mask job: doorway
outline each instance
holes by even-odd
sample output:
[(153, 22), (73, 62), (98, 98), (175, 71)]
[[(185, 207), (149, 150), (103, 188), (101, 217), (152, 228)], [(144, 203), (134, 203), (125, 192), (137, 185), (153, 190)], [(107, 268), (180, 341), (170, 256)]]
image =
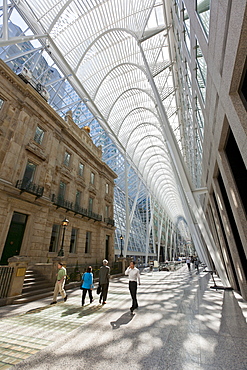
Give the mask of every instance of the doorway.
[(20, 213), (14, 212), (12, 218), (8, 233), (4, 247), (0, 262), (1, 265), (6, 265), (8, 264), (8, 260), (9, 258), (14, 256), (19, 255), (23, 238), (25, 230), (27, 219), (28, 216), (24, 214)]

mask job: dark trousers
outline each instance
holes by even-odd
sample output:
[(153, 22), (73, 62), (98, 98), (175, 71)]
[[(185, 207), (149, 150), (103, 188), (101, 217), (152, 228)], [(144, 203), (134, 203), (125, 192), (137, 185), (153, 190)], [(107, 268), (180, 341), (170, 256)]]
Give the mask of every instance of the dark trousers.
[(101, 288), (100, 301), (103, 299), (103, 302), (106, 302), (107, 296), (108, 291), (109, 283), (105, 283), (107, 284), (101, 284)]
[(135, 281), (129, 281), (129, 288), (132, 299), (132, 308), (134, 309), (138, 307), (137, 298), (136, 299), (137, 289), (137, 282)]
[(84, 305), (85, 301), (85, 299), (87, 291), (88, 291), (90, 300), (90, 302), (91, 304), (93, 300), (92, 291), (91, 289), (87, 289), (83, 288), (82, 291), (82, 305)]

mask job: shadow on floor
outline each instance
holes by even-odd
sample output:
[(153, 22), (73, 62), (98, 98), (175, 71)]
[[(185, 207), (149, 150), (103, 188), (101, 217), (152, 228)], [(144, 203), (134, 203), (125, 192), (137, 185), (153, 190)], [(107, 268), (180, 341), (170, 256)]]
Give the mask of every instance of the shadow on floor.
[(27, 314), (31, 314), (38, 313), (44, 310), (53, 307), (49, 305), (48, 306), (44, 306), (35, 308), (25, 312), (25, 313), (20, 314), (20, 316), (27, 315)]
[(121, 325), (126, 325), (132, 320), (135, 315), (130, 313), (129, 311), (128, 313), (124, 313), (118, 320), (111, 322), (110, 323), (112, 327), (112, 329), (116, 329), (120, 328)]

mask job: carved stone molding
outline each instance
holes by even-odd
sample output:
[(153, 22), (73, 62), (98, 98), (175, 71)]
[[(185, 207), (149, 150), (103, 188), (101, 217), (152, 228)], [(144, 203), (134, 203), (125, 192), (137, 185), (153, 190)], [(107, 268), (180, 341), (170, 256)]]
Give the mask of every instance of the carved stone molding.
[(106, 194), (104, 198), (107, 202), (112, 203), (113, 201), (112, 197), (110, 195)]
[(86, 184), (84, 179), (79, 178), (78, 177), (75, 181), (77, 185), (80, 185), (81, 187), (86, 188)]
[(89, 185), (89, 189), (88, 189), (90, 193), (92, 193), (96, 195), (96, 191), (95, 187), (94, 187), (91, 185)]
[(42, 149), (36, 146), (34, 143), (30, 142), (30, 143), (26, 145), (25, 149), (29, 151), (30, 152), (35, 155), (43, 161), (44, 161), (48, 158), (47, 157), (44, 153)]
[(58, 172), (65, 177), (66, 177), (71, 180), (72, 176), (71, 172), (73, 171), (71, 169), (64, 166), (58, 166), (57, 164), (56, 168), (56, 172)]

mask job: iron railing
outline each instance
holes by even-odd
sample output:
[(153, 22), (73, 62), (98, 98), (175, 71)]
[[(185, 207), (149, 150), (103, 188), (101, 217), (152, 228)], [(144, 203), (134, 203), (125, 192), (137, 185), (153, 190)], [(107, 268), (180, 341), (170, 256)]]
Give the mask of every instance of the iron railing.
[(104, 218), (104, 222), (112, 226), (114, 226), (114, 220), (110, 218)]
[(67, 200), (63, 197), (59, 196), (55, 197), (57, 196), (54, 194), (52, 194), (52, 198), (51, 199), (52, 203), (54, 203), (57, 207), (57, 208), (61, 207), (62, 208), (66, 208), (64, 209), (73, 211), (75, 209), (73, 209), (74, 207), (73, 202), (71, 202)]
[(79, 214), (83, 216), (83, 217), (87, 217), (96, 221), (102, 221), (102, 216), (98, 214), (81, 207), (76, 204), (73, 203), (60, 196), (55, 196), (57, 195), (53, 194), (52, 195), (51, 201), (59, 208), (59, 207), (64, 208), (69, 211), (73, 211), (75, 214)]
[(98, 214), (91, 211), (88, 211), (88, 213), (87, 217), (88, 217), (95, 220), (100, 221), (102, 221), (102, 216)]
[(8, 294), (9, 289), (12, 276), (14, 269), (13, 267), (5, 266), (0, 266), (0, 298), (6, 298)]
[(18, 180), (16, 184), (16, 187), (23, 192), (27, 192), (36, 195), (36, 197), (42, 197), (44, 191), (44, 187), (42, 187), (32, 182), (27, 182), (23, 180)]

